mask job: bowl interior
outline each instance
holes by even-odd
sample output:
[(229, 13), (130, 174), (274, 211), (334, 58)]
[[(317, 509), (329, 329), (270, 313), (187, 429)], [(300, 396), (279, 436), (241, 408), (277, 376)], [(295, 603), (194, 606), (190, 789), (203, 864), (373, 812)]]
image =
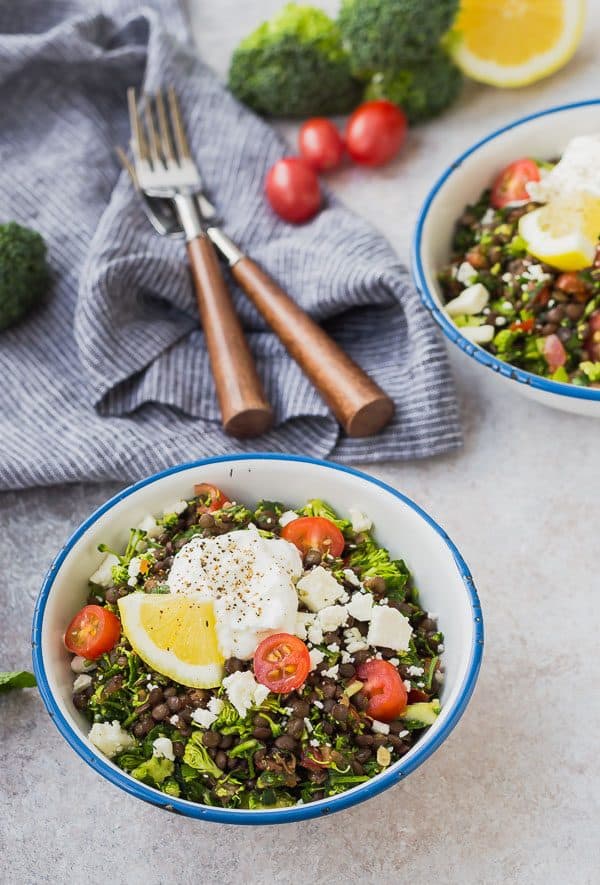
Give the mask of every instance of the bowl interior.
[[(377, 538), (397, 557), (403, 557), (414, 574), (426, 609), (435, 613), (445, 634), (444, 662), (446, 677), (442, 695), (443, 711), (423, 740), (398, 763), (396, 780), (403, 776), (424, 741), (434, 743), (435, 735), (450, 729), (449, 721), (467, 697), (476, 674), (472, 659), (477, 653), (475, 636), (482, 634), (478, 607), (474, 612), (472, 583), (464, 565), (433, 523), (414, 506), (383, 485), (346, 469), (302, 460), (264, 456), (237, 460), (225, 459), (182, 468), (128, 490), (103, 507), (81, 527), (61, 555), (51, 574), (37, 619), (41, 623), (40, 646), (34, 653), (37, 666), (44, 669), (49, 691), (66, 725), (62, 732), (73, 742), (68, 732), (71, 728), (81, 743), (75, 748), (86, 758), (98, 754), (86, 737), (90, 725), (72, 705), (71, 694), (73, 677), (62, 638), (66, 625), (85, 600), (87, 580), (104, 556), (96, 550), (100, 541), (121, 550), (130, 527), (137, 525), (148, 513), (157, 514), (180, 498), (191, 496), (195, 482), (210, 481), (223, 488), (231, 499), (251, 503), (263, 498), (280, 500), (293, 507), (313, 497), (325, 499), (342, 513), (355, 506), (374, 520)], [(116, 772), (141, 787), (108, 760), (102, 761)], [(338, 800), (322, 800), (332, 807)], [(249, 813), (230, 811), (231, 816)]]
[(426, 206), (421, 228), (417, 235), (415, 258), (425, 283), (436, 306), (442, 307), (441, 291), (436, 275), (449, 258), (453, 229), (466, 204), (477, 199), (484, 188), (490, 186), (497, 173), (510, 162), (523, 156), (550, 160), (560, 157), (570, 139), (577, 135), (596, 134), (600, 129), (600, 102), (591, 102), (580, 105), (556, 109), (521, 121), (505, 129), (477, 146), (452, 166)]

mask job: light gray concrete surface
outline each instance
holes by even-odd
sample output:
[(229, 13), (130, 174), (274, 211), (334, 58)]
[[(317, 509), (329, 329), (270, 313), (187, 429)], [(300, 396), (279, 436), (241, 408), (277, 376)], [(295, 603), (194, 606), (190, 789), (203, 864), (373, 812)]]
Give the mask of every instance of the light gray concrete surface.
[[(35, 690), (0, 697), (0, 883), (145, 883), (379, 883), (511, 883), (576, 885), (599, 882), (598, 734), (600, 729), (597, 683), (599, 577), (596, 563), (600, 477), (597, 442), (600, 424), (533, 405), (453, 356), (467, 442), (459, 454), (422, 463), (380, 465), (369, 470), (412, 496), (446, 527), (467, 559), (478, 582), (486, 621), (487, 645), (480, 683), (466, 715), (445, 745), (407, 781), (374, 800), (326, 820), (259, 830), (204, 824), (170, 816), (119, 792), (76, 758), (52, 725)], [(405, 259), (417, 209), (433, 179), (453, 156), (480, 136), (517, 115), (557, 103), (595, 96), (599, 79), (600, 4), (593, 0), (584, 44), (569, 68), (541, 84), (513, 93), (469, 85), (459, 106), (445, 117), (413, 132), (400, 160), (376, 173), (348, 167), (330, 180), (349, 205), (382, 229)], [(30, 619), (42, 576), (59, 546), (76, 525), (118, 486), (82, 486), (0, 495), (1, 668), (28, 666)], [(194, 33), (203, 57), (222, 73), (236, 41), (282, 2), (226, 0), (211, 4), (192, 0)], [(294, 128), (286, 125), (281, 130), (292, 139)]]

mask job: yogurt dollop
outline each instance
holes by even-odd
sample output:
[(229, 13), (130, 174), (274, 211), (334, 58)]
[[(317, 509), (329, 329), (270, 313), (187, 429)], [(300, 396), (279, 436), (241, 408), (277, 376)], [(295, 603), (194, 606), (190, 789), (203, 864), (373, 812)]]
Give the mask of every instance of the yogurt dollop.
[(262, 537), (256, 529), (234, 531), (212, 538), (194, 537), (176, 554), (167, 580), (171, 592), (193, 595), (213, 602), (219, 647), (224, 657), (251, 658), (259, 642), (266, 636), (275, 632), (294, 633), (298, 600), (295, 582), (303, 573), (301, 557), (296, 547), (283, 539)]

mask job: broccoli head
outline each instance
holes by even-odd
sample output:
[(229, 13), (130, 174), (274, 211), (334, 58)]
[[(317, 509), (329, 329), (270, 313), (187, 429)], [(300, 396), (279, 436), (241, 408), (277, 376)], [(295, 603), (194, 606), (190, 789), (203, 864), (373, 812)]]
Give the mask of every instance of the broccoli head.
[(403, 109), (412, 124), (437, 115), (452, 103), (459, 93), (462, 83), (462, 74), (443, 50), (435, 49), (426, 61), (409, 65), (392, 72), (377, 73), (366, 88), (365, 100), (386, 98)]
[(266, 22), (241, 42), (232, 57), (229, 73), (229, 87), (236, 97), (259, 113), (269, 116), (299, 117), (343, 113), (352, 110), (360, 98), (360, 86), (351, 76), (349, 58), (343, 48), (338, 28), (323, 11), (307, 6), (288, 4), (278, 15)]
[(439, 43), (441, 37), (451, 26), (458, 10), (459, 0), (431, 0), (426, 4), (421, 0), (343, 0), (338, 21), (344, 44), (350, 54), (353, 73), (357, 76), (368, 77), (381, 70), (394, 70), (425, 59)]
[(0, 330), (5, 329), (17, 322), (31, 310), (42, 298), (48, 285), (49, 275), (45, 259), (46, 247), (43, 238), (36, 232), (13, 222), (0, 225)]

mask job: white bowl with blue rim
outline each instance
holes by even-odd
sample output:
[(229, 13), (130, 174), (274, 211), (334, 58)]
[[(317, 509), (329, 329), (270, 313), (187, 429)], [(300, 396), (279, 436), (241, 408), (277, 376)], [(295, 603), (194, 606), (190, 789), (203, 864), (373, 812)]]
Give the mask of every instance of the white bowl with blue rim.
[[(97, 772), (119, 788), (154, 805), (198, 819), (237, 824), (274, 824), (313, 818), (352, 806), (393, 786), (419, 767), (444, 742), (464, 712), (476, 683), (483, 650), (483, 625), (479, 601), (471, 574), (460, 553), (441, 527), (411, 500), (393, 488), (365, 474), (339, 465), (297, 456), (267, 454), (220, 457), (171, 468), (128, 487), (95, 511), (73, 534), (57, 556), (46, 577), (36, 605), (33, 624), (33, 663), (41, 696), (54, 723), (75, 752)], [(312, 497), (322, 497), (342, 513), (356, 506), (373, 520), (377, 539), (397, 557), (403, 557), (414, 574), (424, 608), (435, 613), (445, 636), (443, 659), (445, 678), (441, 695), (442, 710), (435, 723), (400, 761), (370, 780), (332, 798), (286, 808), (248, 810), (211, 807), (167, 795), (134, 779), (97, 750), (87, 737), (90, 725), (72, 703), (71, 657), (61, 642), (66, 626), (87, 598), (87, 580), (103, 559), (97, 548), (102, 541), (115, 548), (125, 543), (131, 526), (136, 525), (149, 513), (161, 513), (167, 502), (192, 496), (194, 483), (209, 482), (221, 487), (234, 500), (251, 503), (264, 498), (299, 506)]]
[(447, 168), (430, 191), (419, 214), (413, 240), (412, 255), (413, 275), (422, 300), (448, 339), (468, 357), (474, 365), (494, 373), (504, 384), (508, 384), (521, 393), (546, 405), (569, 412), (600, 417), (600, 389), (582, 387), (547, 379), (508, 364), (465, 337), (444, 310), (442, 292), (436, 275), (449, 262), (454, 225), (467, 204), (475, 202), (485, 188), (489, 187), (500, 170), (514, 160), (526, 155), (546, 160), (559, 157), (573, 136), (594, 134), (600, 131), (600, 99), (555, 107), (520, 119), (494, 132), (468, 149)]

